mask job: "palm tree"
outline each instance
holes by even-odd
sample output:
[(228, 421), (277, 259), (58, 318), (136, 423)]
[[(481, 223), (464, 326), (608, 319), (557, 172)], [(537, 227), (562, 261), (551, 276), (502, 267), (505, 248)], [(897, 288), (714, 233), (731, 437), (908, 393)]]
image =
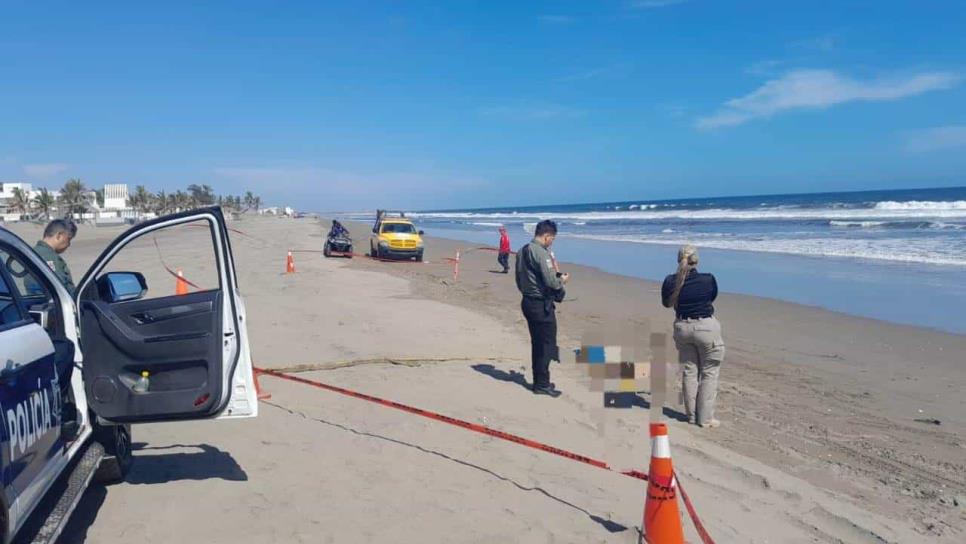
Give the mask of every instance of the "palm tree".
[(17, 212), (21, 215), (26, 214), (30, 204), (30, 200), (28, 194), (19, 187), (15, 187), (12, 192), (13, 196), (8, 206)]
[(256, 213), (258, 213), (262, 203), (260, 196), (255, 196), (253, 200), (253, 206)]
[(88, 192), (82, 181), (76, 178), (72, 178), (66, 182), (61, 192), (60, 201), (65, 208), (66, 216), (72, 219), (78, 214), (84, 213), (89, 207), (89, 197)]
[(180, 190), (179, 190), (173, 195), (174, 199), (175, 209), (179, 211), (188, 210), (191, 206), (193, 201), (191, 197), (187, 194)]
[(50, 213), (56, 203), (56, 200), (52, 194), (45, 188), (41, 188), (40, 192), (32, 199), (33, 206), (40, 214), (42, 218), (46, 220), (50, 217)]
[(166, 215), (169, 205), (169, 201), (168, 196), (162, 188), (154, 197), (154, 210), (156, 214), (161, 215)]
[(102, 188), (95, 191), (96, 195), (96, 202), (98, 207), (103, 209), (105, 204), (105, 198), (104, 189)]
[(128, 205), (136, 210), (141, 215), (150, 211), (153, 205), (153, 194), (148, 191), (143, 185), (137, 185), (134, 192), (128, 199)]
[(254, 205), (254, 194), (250, 191), (246, 191), (244, 198), (244, 203), (246, 210), (251, 209)]
[(196, 207), (205, 206), (209, 206), (213, 204), (215, 200), (214, 193), (212, 187), (208, 185), (202, 185), (192, 184), (188, 186), (187, 190), (191, 197), (191, 199)]

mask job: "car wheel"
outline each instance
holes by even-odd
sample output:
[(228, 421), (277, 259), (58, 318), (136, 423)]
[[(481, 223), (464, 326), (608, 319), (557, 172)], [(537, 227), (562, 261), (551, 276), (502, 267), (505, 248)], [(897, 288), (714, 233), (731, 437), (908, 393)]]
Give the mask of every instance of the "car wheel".
[(423, 260), (423, 254), (424, 253), (421, 252), (417, 253), (416, 260), (418, 262), (422, 262)]
[(107, 484), (118, 483), (124, 481), (133, 463), (133, 455), (130, 425), (102, 425), (95, 423), (94, 439), (103, 446), (106, 454), (95, 474), (95, 480), (100, 483)]
[(326, 242), (323, 247), (323, 254), (326, 258), (330, 257), (330, 247), (328, 242)]

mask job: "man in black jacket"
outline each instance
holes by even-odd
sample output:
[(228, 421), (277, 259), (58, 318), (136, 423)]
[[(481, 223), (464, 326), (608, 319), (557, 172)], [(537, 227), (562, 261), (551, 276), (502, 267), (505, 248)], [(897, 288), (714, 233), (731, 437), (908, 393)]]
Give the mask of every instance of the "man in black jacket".
[(569, 274), (558, 274), (555, 269), (553, 259), (549, 251), (557, 233), (556, 224), (548, 219), (537, 224), (534, 239), (518, 251), (516, 259), (516, 284), (522, 296), (521, 309), (527, 321), (531, 339), (532, 368), (534, 377), (533, 390), (535, 394), (557, 397), (561, 394), (550, 381), (549, 364), (551, 360), (559, 360), (559, 351), (556, 338), (557, 328), (555, 309), (555, 303), (563, 300), (565, 283), (569, 280)]

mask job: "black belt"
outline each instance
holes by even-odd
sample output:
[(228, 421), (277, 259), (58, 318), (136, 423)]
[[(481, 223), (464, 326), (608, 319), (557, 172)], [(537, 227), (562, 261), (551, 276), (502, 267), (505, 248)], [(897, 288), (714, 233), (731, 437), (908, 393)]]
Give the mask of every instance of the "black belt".
[(714, 316), (712, 315), (714, 314), (685, 316), (678, 314), (675, 319), (682, 320), (701, 319), (710, 318)]

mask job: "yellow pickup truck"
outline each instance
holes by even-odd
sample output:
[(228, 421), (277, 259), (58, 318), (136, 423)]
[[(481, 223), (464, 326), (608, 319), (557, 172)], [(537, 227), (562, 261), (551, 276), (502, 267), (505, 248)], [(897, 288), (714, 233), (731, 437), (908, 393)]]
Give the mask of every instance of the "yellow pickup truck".
[(403, 212), (395, 212), (379, 210), (370, 241), (370, 255), (377, 258), (388, 259), (414, 259), (419, 262), (423, 261), (424, 243), (422, 239), (423, 231), (417, 230), (411, 220), (407, 218)]

